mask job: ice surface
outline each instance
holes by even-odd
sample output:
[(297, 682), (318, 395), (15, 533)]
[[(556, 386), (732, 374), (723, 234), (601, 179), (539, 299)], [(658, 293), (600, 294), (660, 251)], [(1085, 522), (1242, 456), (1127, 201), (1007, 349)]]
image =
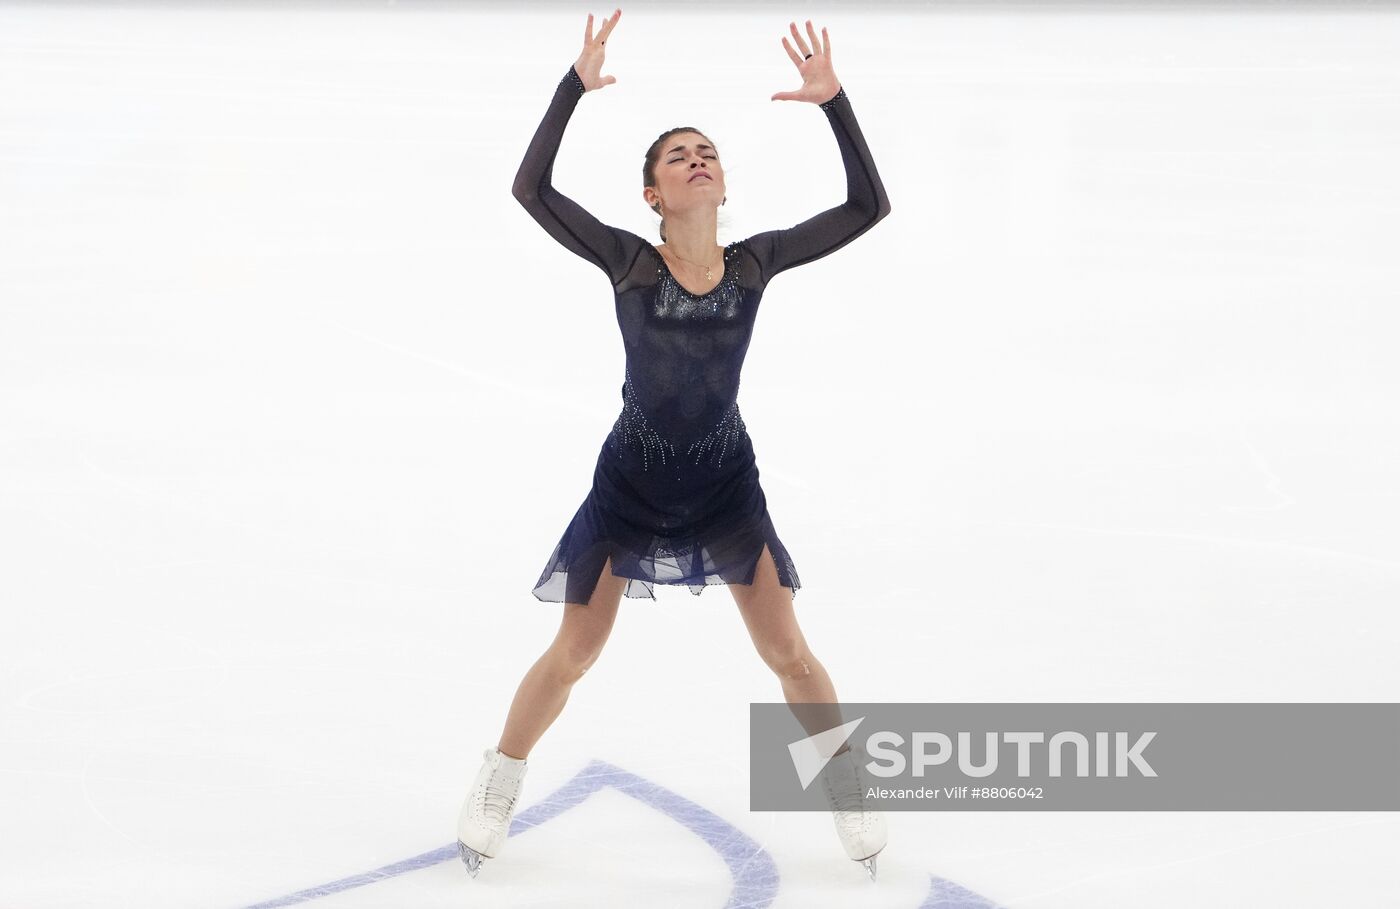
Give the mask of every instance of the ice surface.
[[(617, 407), (623, 356), (605, 282), (541, 232), (509, 194), (514, 168), (560, 74), (577, 55), (586, 11), (427, 7), (10, 6), (0, 15), (0, 905), (25, 909), (282, 905), (381, 906), (1117, 907), (1375, 905), (1392, 898), (1396, 819), (1366, 813), (893, 813), (877, 886), (842, 853), (828, 815), (747, 811), (747, 704), (782, 699), (723, 588), (626, 603), (605, 652), (534, 752), (518, 818), (541, 818), (471, 881), (451, 848), (457, 811), (484, 747), (495, 745), (518, 679), (553, 637), (560, 613), (528, 592), (587, 482)], [(1400, 570), (1397, 397), (1400, 21), (1394, 13), (997, 7), (814, 12), (888, 186), (893, 215), (841, 253), (786, 274), (766, 292), (740, 394), (769, 501), (805, 581), (797, 613), (845, 701), (1397, 701)], [(638, 178), (643, 150), (676, 124), (708, 129), (729, 163), (720, 242), (791, 224), (842, 200), (841, 162), (820, 111), (768, 98), (799, 83), (780, 42), (792, 12), (774, 6), (681, 20), (675, 8), (627, 7), (603, 69), (619, 82), (582, 100), (554, 173), (555, 184), (606, 221), (655, 237)], [(835, 315), (848, 306), (870, 315), (857, 330)]]

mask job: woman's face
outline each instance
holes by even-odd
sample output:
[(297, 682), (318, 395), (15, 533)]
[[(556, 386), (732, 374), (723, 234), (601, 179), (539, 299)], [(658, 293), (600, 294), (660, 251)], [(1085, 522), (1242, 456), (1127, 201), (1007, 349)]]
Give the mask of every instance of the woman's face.
[(724, 176), (717, 152), (703, 135), (691, 132), (672, 134), (663, 144), (655, 169), (657, 189), (664, 209), (678, 211), (701, 205), (718, 206), (725, 196)]

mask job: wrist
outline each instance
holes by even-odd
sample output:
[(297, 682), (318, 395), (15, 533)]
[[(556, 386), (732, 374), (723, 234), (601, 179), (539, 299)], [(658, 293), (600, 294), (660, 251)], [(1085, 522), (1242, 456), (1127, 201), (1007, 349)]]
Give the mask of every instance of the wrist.
[(587, 90), (582, 80), (577, 71), (576, 66), (571, 66), (561, 80), (561, 85), (571, 87), (580, 95), (584, 94)]

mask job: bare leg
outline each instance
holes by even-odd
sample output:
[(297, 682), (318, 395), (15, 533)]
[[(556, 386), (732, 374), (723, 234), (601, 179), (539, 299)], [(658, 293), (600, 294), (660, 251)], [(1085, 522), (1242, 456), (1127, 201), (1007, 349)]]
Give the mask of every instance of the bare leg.
[[(829, 708), (815, 707), (793, 712), (811, 735), (839, 725), (843, 722), (837, 706), (837, 696), (832, 682), (823, 666), (812, 653), (798, 625), (794, 611), (792, 590), (780, 583), (771, 551), (765, 545), (751, 585), (733, 584), (729, 586), (759, 655), (778, 677), (786, 701), (790, 704), (830, 704)], [(836, 753), (847, 751), (844, 743)]]
[(610, 633), (627, 579), (612, 575), (610, 559), (605, 562), (595, 589), (587, 605), (564, 603), (561, 625), (555, 639), (524, 676), (514, 697), (498, 747), (504, 755), (524, 759), (563, 709), (573, 686), (597, 659)]

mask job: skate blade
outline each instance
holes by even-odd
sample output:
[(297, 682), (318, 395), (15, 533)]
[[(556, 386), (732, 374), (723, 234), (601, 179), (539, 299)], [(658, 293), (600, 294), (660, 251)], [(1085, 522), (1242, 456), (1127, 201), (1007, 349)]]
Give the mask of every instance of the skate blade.
[(866, 859), (860, 861), (866, 869), (872, 882), (876, 880), (876, 860), (877, 856), (874, 855)]
[(478, 874), (485, 857), (458, 840), (459, 854), (470, 876), (475, 878)]

